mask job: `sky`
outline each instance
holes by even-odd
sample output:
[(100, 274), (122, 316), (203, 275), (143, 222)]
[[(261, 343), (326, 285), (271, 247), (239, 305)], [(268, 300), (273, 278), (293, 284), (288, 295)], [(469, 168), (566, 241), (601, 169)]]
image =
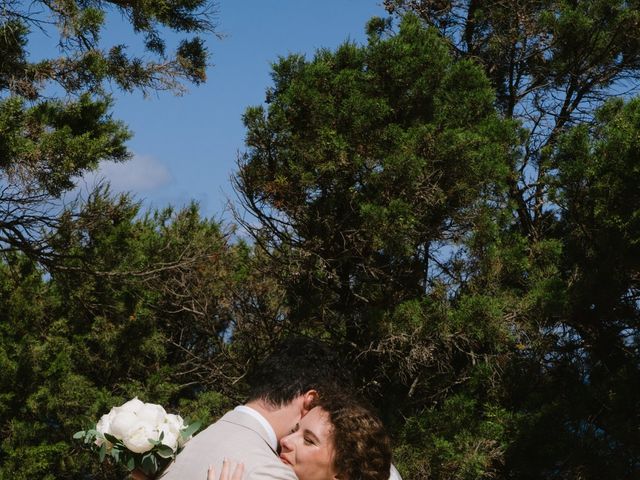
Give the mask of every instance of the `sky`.
[(379, 0), (218, 0), (217, 25), (223, 39), (210, 38), (208, 44), (213, 65), (207, 71), (208, 81), (202, 86), (189, 86), (189, 93), (177, 98), (166, 92), (144, 98), (141, 93), (127, 94), (115, 92), (114, 117), (123, 120), (134, 133), (129, 147), (134, 156), (129, 162), (120, 164), (106, 163), (84, 180), (91, 185), (97, 177), (109, 180), (114, 191), (130, 191), (148, 208), (161, 208), (170, 204), (179, 207), (193, 200), (199, 202), (203, 216), (220, 220), (230, 218), (225, 209), (228, 201), (235, 198), (230, 179), (235, 170), (238, 153), (243, 150), (245, 131), (241, 118), (246, 107), (263, 103), (265, 90), (271, 85), (270, 66), (278, 57), (300, 52), (310, 58), (318, 48), (334, 48), (348, 39), (361, 44), (366, 42), (365, 23), (373, 16), (386, 16)]

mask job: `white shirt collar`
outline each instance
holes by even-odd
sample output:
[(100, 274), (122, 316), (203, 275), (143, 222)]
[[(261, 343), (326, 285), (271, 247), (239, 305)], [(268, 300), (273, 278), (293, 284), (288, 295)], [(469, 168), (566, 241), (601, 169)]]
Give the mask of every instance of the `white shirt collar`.
[(267, 434), (270, 447), (275, 451), (277, 451), (278, 441), (274, 430), (267, 420), (257, 411), (252, 408), (245, 405), (242, 405), (235, 407), (234, 411), (242, 412), (247, 414), (256, 419), (262, 426), (265, 430)]

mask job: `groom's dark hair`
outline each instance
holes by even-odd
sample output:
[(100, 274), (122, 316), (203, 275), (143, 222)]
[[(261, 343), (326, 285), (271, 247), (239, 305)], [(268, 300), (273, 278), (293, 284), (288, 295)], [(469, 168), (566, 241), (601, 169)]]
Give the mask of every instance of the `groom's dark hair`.
[(335, 390), (338, 386), (346, 383), (342, 370), (339, 366), (338, 357), (325, 343), (318, 340), (306, 337), (289, 337), (275, 346), (272, 352), (249, 373), (247, 380), (249, 387), (249, 401), (260, 399), (274, 406), (282, 406), (289, 403), (299, 396), (310, 390), (317, 390), (320, 394), (327, 390)]

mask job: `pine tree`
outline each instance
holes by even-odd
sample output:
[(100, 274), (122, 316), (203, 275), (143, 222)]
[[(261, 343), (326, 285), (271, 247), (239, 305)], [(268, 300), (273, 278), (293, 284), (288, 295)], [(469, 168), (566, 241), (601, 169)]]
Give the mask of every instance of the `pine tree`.
[[(505, 177), (519, 129), (495, 113), (493, 90), (482, 69), (469, 60), (457, 61), (435, 30), (423, 28), (416, 17), (406, 16), (395, 34), (389, 34), (390, 25), (380, 20), (371, 21), (367, 46), (346, 43), (334, 51), (319, 50), (311, 61), (295, 55), (280, 59), (274, 66), (274, 86), (267, 91), (266, 106), (249, 108), (244, 117), (247, 128), (247, 152), (241, 159), (235, 183), (246, 208), (258, 221), (244, 225), (271, 260), (271, 272), (286, 291), (286, 328), (328, 337), (345, 356), (345, 369), (353, 369), (362, 390), (380, 406), (391, 426), (405, 416), (418, 415), (404, 433), (406, 449), (398, 449), (398, 460), (408, 476), (430, 473), (435, 478), (472, 478), (493, 472), (501, 454), (505, 432), (498, 417), (496, 429), (486, 432), (500, 409), (486, 383), (501, 365), (500, 339), (508, 334), (508, 325), (501, 321), (499, 302), (481, 295), (454, 303), (450, 289), (463, 288), (462, 282), (449, 282), (442, 249), (461, 242), (482, 214), (478, 199), (486, 192), (505, 188), (493, 179)], [(438, 422), (418, 429), (429, 433), (414, 441), (416, 422)], [(438, 473), (428, 465), (445, 464)], [(452, 433), (454, 424), (465, 429)], [(487, 404), (475, 397), (485, 396)]]
[[(0, 17), (0, 184), (0, 252), (20, 251), (51, 268), (56, 263), (47, 241), (57, 222), (62, 194), (72, 188), (74, 179), (97, 166), (101, 160), (122, 161), (130, 158), (125, 143), (131, 134), (122, 123), (113, 119), (110, 110), (111, 103), (106, 86), (114, 85), (125, 91), (141, 90), (146, 93), (161, 90), (184, 91), (183, 80), (197, 84), (204, 81), (207, 53), (204, 41), (196, 35), (214, 32), (212, 4), (207, 0), (136, 2), (79, 2), (73, 0), (56, 3), (11, 1), (4, 2)], [(132, 36), (142, 37), (144, 54), (129, 54), (127, 44), (105, 45), (100, 37), (118, 13), (132, 29)], [(39, 34), (57, 38), (58, 57), (39, 59), (33, 52)], [(179, 31), (186, 36), (171, 55), (163, 37), (167, 30)]]

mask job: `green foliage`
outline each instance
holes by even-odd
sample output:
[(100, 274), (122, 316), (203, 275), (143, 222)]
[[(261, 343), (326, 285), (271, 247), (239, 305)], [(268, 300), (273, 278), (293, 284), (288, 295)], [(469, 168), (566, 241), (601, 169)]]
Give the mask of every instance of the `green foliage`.
[[(103, 191), (95, 194), (77, 218), (64, 218), (52, 244), (65, 260), (53, 275), (47, 276), (26, 257), (16, 254), (0, 265), (2, 316), (0, 332), (0, 360), (3, 364), (0, 382), (9, 386), (0, 398), (0, 427), (6, 433), (0, 446), (0, 478), (69, 477), (91, 472), (98, 478), (122, 478), (124, 471), (107, 466), (100, 468), (96, 459), (81, 452), (72, 442), (73, 433), (92, 424), (112, 407), (136, 396), (197, 419), (212, 421), (229, 402), (222, 394), (200, 394), (194, 388), (202, 389), (198, 373), (187, 361), (197, 355), (214, 363), (229, 324), (219, 303), (197, 312), (193, 306), (216, 291), (218, 301), (225, 289), (221, 286), (234, 259), (217, 224), (201, 219), (195, 205), (177, 213), (170, 210), (138, 217), (139, 207), (126, 197), (115, 199)], [(224, 389), (225, 385), (213, 377), (207, 381)], [(148, 265), (162, 266), (151, 273)]]
[[(479, 199), (485, 194), (505, 191), (513, 140), (520, 137), (515, 124), (501, 120), (494, 110), (494, 94), (481, 68), (469, 60), (457, 61), (435, 30), (424, 28), (416, 17), (406, 16), (393, 36), (386, 33), (388, 25), (374, 19), (369, 26), (369, 44), (361, 47), (347, 42), (333, 51), (319, 50), (311, 61), (295, 55), (280, 59), (273, 67), (274, 86), (267, 91), (267, 106), (249, 108), (245, 115), (248, 149), (241, 162), (236, 184), (249, 211), (256, 217), (260, 225), (244, 225), (269, 253), (271, 273), (282, 284), (286, 297), (286, 329), (327, 337), (349, 360), (361, 389), (378, 404), (388, 423), (402, 429), (400, 419), (422, 414), (434, 402), (446, 402), (451, 395), (476, 406), (463, 417), (502, 416), (494, 384), (516, 341), (503, 317), (508, 304), (505, 298), (488, 296), (469, 282), (441, 283), (441, 279), (456, 266), (441, 254), (447, 244), (462, 248), (466, 230), (481, 219), (484, 211)], [(493, 473), (502, 460), (506, 441), (504, 432), (488, 435), (486, 427), (476, 422), (452, 441), (450, 429), (432, 430), (430, 447), (411, 446), (408, 439), (398, 451), (406, 473), (427, 474), (427, 465), (447, 464), (434, 478), (475, 478)], [(448, 411), (437, 407), (433, 412), (450, 419)]]
[[(60, 200), (64, 193), (72, 189), (77, 178), (96, 167), (101, 160), (122, 161), (130, 157), (125, 144), (131, 135), (122, 123), (111, 118), (111, 102), (106, 85), (116, 86), (126, 91), (141, 90), (145, 93), (159, 90), (184, 91), (183, 80), (198, 84), (204, 81), (208, 54), (204, 41), (196, 35), (213, 32), (210, 0), (131, 2), (79, 2), (72, 0), (52, 4), (48, 2), (5, 2), (0, 17), (0, 107), (0, 181), (2, 185), (0, 223), (0, 253), (19, 251), (52, 270), (58, 261), (49, 242), (60, 214)], [(106, 45), (100, 39), (109, 19), (115, 22), (114, 11), (144, 39), (143, 54), (129, 55), (125, 45)], [(37, 32), (58, 39), (57, 58), (32, 59), (31, 44)], [(181, 40), (173, 56), (166, 52), (165, 32), (174, 30), (187, 37)]]
[(235, 406), (233, 402), (227, 397), (215, 391), (206, 391), (199, 393), (193, 400), (181, 398), (180, 406), (180, 410), (185, 416), (185, 418), (198, 419), (204, 424), (209, 424), (216, 420), (229, 410)]
[[(2, 31), (0, 49), (3, 58), (9, 59), (0, 72), (0, 86), (16, 95), (34, 99), (39, 97), (47, 82), (56, 82), (69, 93), (100, 91), (104, 81), (113, 82), (125, 90), (141, 89), (145, 90), (172, 89), (181, 90), (180, 79), (199, 83), (205, 80), (204, 68), (207, 58), (206, 46), (198, 35), (212, 33), (214, 29), (212, 21), (213, 5), (206, 0), (189, 0), (124, 3), (118, 2), (79, 2), (71, 0), (53, 6), (44, 1), (30, 7), (20, 2), (9, 2), (3, 12), (0, 27)], [(107, 18), (111, 12), (119, 13), (135, 34), (143, 38), (144, 55), (128, 56), (125, 44), (107, 46), (101, 40), (102, 33), (107, 26)], [(29, 36), (32, 30), (40, 28), (59, 37), (60, 57), (29, 62)], [(173, 30), (186, 36), (177, 47), (173, 56), (168, 53), (166, 40), (162, 35), (168, 30)]]
[(9, 181), (21, 177), (30, 177), (27, 185), (38, 185), (44, 195), (58, 196), (64, 191), (73, 188), (72, 178), (89, 169), (95, 168), (101, 160), (123, 161), (130, 157), (123, 143), (131, 136), (122, 123), (112, 120), (108, 114), (110, 101), (92, 101), (88, 95), (84, 95), (76, 102), (44, 101), (33, 107), (27, 107), (24, 101), (17, 96), (0, 101), (0, 150), (1, 166)]
[(261, 221), (265, 241), (282, 254), (283, 271), (290, 290), (291, 314), (297, 322), (310, 322), (320, 318), (338, 332), (346, 326), (348, 340), (362, 346), (369, 341), (367, 317), (418, 294), (423, 287), (424, 272), (430, 245), (448, 235), (465, 219), (478, 191), (484, 187), (486, 179), (504, 174), (506, 143), (501, 143), (510, 128), (499, 121), (492, 108), (493, 94), (481, 70), (469, 62), (456, 63), (434, 31), (422, 28), (416, 18), (405, 18), (398, 35), (386, 38), (372, 34), (366, 48), (346, 43), (333, 52), (320, 50), (311, 62), (295, 55), (280, 60), (273, 68), (274, 87), (267, 94), (268, 108), (249, 108), (245, 115), (248, 151), (242, 161), (236, 182), (251, 212)]
[(618, 91), (623, 80), (638, 76), (638, 4), (626, 2), (436, 2), (428, 1), (384, 2), (390, 11), (404, 13), (395, 32), (392, 20), (372, 19), (367, 46), (345, 44), (334, 51), (320, 50), (311, 61), (295, 55), (280, 59), (273, 67), (274, 86), (267, 91), (266, 105), (246, 110), (247, 152), (241, 160), (236, 185), (256, 223), (245, 225), (269, 257), (271, 274), (285, 293), (285, 314), (271, 324), (331, 339), (356, 374), (363, 392), (375, 401), (398, 436), (398, 462), (408, 478), (598, 478), (609, 475), (628, 479), (637, 474), (639, 454), (632, 437), (639, 427), (634, 415), (638, 400), (638, 285), (637, 139), (640, 129), (637, 100), (601, 102)]
[[(510, 439), (492, 475), (502, 478), (632, 478), (637, 476), (639, 456), (630, 432), (638, 427), (632, 413), (637, 406), (638, 395), (629, 391), (639, 385), (638, 357), (637, 289), (636, 173), (637, 100), (606, 100), (628, 89), (635, 93), (640, 66), (639, 5), (635, 2), (594, 0), (579, 2), (553, 1), (444, 2), (432, 0), (389, 0), (384, 3), (390, 14), (416, 14), (426, 26), (437, 29), (459, 59), (472, 59), (482, 66), (496, 91), (496, 107), (504, 118), (518, 120), (523, 128), (511, 137), (506, 183), (480, 192), (472, 225), (461, 233), (464, 246), (450, 256), (446, 278), (453, 308), (473, 305), (486, 294), (495, 306), (492, 325), (500, 326), (484, 340), (493, 338), (499, 375), (487, 378), (483, 385), (512, 416)], [(377, 21), (377, 31), (388, 31), (392, 22)]]
[[(253, 242), (233, 242), (221, 225), (201, 218), (196, 205), (145, 214), (126, 196), (115, 198), (100, 188), (84, 203), (57, 216), (21, 217), (47, 227), (46, 237), (24, 235), (30, 224), (0, 218), (3, 254), (0, 270), (0, 478), (121, 478), (125, 472), (97, 462), (72, 444), (73, 431), (89, 428), (101, 414), (135, 395), (209, 424), (243, 398), (243, 376), (283, 335), (301, 333), (329, 340), (355, 378), (358, 390), (375, 404), (395, 437), (395, 460), (405, 479), (556, 479), (637, 478), (640, 455), (637, 444), (639, 392), (640, 166), (640, 100), (604, 99), (617, 93), (621, 81), (638, 75), (638, 2), (568, 1), (439, 2), (435, 1), (385, 1), (389, 11), (405, 13), (396, 31), (393, 19), (371, 19), (366, 46), (346, 43), (334, 50), (319, 50), (311, 60), (294, 54), (275, 62), (265, 104), (246, 109), (247, 147), (234, 182), (246, 210), (256, 218), (242, 224)], [(19, 167), (52, 175), (32, 176), (36, 202), (64, 191), (70, 178), (104, 159), (125, 159), (126, 129), (108, 117), (109, 102), (80, 94), (70, 103), (43, 101), (32, 104), (11, 96), (0, 101), (0, 166), (7, 179)], [(68, 59), (92, 74), (84, 88), (74, 89), (73, 76), (60, 80), (74, 93), (99, 92), (95, 84), (111, 77), (124, 88), (145, 88), (144, 77), (133, 75), (124, 47), (115, 47), (106, 55), (88, 51)], [(55, 69), (55, 62), (27, 63), (28, 30), (15, 18), (0, 38), (6, 60), (0, 67), (0, 86), (29, 98), (30, 81), (17, 82), (6, 72)], [(161, 53), (166, 46), (149, 30), (160, 24), (188, 28), (157, 3), (124, 7), (151, 52)], [(98, 38), (104, 17), (100, 7), (68, 3), (67, 49), (80, 30), (89, 43)], [(196, 78), (203, 66), (196, 41), (184, 43), (178, 59)], [(7, 225), (24, 225), (20, 244)]]
[[(475, 58), (483, 65), (497, 92), (499, 108), (507, 115), (525, 119), (532, 127), (536, 121), (533, 112), (539, 113), (553, 125), (563, 125), (591, 102), (590, 94), (599, 92), (631, 75), (637, 74), (640, 66), (640, 40), (638, 27), (640, 15), (637, 3), (618, 0), (595, 0), (576, 2), (562, 0), (522, 1), (515, 0), (482, 2), (427, 0), (386, 0), (384, 4), (388, 11), (395, 14), (413, 13), (440, 31), (450, 42), (461, 57)], [(533, 129), (531, 142), (540, 145), (537, 133), (547, 136), (550, 132), (541, 122)], [(537, 156), (532, 150), (528, 155)]]
[[(143, 216), (129, 197), (113, 198), (106, 187), (97, 187), (86, 202), (62, 200), (79, 176), (96, 168), (101, 161), (125, 161), (130, 155), (125, 145), (131, 133), (111, 115), (110, 89), (184, 92), (184, 82), (204, 82), (208, 53), (200, 34), (213, 33), (212, 4), (207, 0), (132, 2), (70, 2), (4, 2), (0, 19), (0, 294), (0, 428), (3, 432), (0, 448), (0, 478), (122, 478), (124, 472), (106, 465), (101, 471), (95, 461), (69, 443), (71, 433), (93, 422), (111, 407), (136, 395), (171, 407), (181, 398), (194, 399), (202, 385), (198, 380), (207, 363), (220, 354), (222, 339), (232, 322), (226, 312), (222, 283), (233, 276), (234, 257), (217, 223), (202, 220), (195, 205), (177, 213), (170, 209)], [(101, 34), (119, 16), (144, 43), (134, 55), (126, 45), (105, 45)], [(57, 49), (51, 58), (34, 58), (31, 46), (38, 33), (49, 35)], [(203, 366), (195, 370), (186, 361), (202, 353)], [(180, 33), (174, 48), (166, 42), (170, 30)]]
[(509, 439), (508, 427), (510, 422), (509, 413), (496, 407), (486, 406), (482, 409), (476, 401), (466, 396), (452, 394), (443, 404), (408, 420), (403, 428), (401, 436), (402, 445), (396, 452), (400, 467), (411, 465), (412, 478), (433, 478), (469, 479), (486, 478), (495, 475), (495, 468)]

